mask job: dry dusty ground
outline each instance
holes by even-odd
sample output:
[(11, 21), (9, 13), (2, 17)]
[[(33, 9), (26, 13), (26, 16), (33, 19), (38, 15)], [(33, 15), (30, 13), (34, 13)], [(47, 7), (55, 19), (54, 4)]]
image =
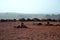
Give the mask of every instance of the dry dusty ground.
[[(29, 27), (27, 28), (14, 28), (14, 26), (20, 25), (21, 22), (0, 22), (0, 40), (60, 40), (60, 26), (47, 26), (41, 25), (43, 26), (33, 25), (34, 22), (24, 22), (25, 25)], [(50, 22), (54, 24), (60, 24), (57, 22)], [(42, 22), (44, 24), (47, 22)], [(37, 23), (36, 21), (35, 23)]]

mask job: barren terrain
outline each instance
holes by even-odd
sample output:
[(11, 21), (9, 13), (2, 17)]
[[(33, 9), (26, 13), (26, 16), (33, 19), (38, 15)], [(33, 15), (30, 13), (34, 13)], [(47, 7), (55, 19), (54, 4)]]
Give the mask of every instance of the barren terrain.
[[(40, 23), (38, 22), (24, 22), (24, 24), (29, 28), (15, 28), (14, 26), (20, 25), (22, 23), (18, 21), (16, 22), (0, 22), (0, 40), (60, 40), (60, 26), (48, 26), (44, 25), (46, 24), (46, 22), (39, 22), (43, 24), (43, 25), (36, 25), (32, 23)], [(59, 22), (49, 22), (55, 25), (56, 24), (60, 24)]]

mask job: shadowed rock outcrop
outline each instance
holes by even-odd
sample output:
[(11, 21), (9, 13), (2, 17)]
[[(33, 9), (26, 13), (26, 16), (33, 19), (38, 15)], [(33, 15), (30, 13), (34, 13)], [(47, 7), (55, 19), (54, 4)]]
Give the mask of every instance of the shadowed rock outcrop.
[(44, 25), (42, 23), (38, 23), (37, 25)]
[(24, 22), (23, 24), (22, 22), (20, 28), (28, 28), (25, 24), (24, 26)]
[(16, 28), (29, 28), (25, 25), (23, 24), (25, 23), (20, 23), (22, 24), (15, 27)]
[(48, 23), (44, 25), (49, 26), (55, 26), (52, 24), (49, 23), (51, 22), (46, 22)]

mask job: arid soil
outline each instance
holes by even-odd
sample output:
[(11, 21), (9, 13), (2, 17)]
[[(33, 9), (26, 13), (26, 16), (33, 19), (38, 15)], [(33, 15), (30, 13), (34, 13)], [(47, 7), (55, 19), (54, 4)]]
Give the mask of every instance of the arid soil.
[[(46, 24), (46, 22), (41, 22), (43, 25), (36, 25), (36, 23), (39, 23), (39, 22), (24, 22), (25, 25), (27, 26), (28, 28), (15, 28), (15, 26), (17, 26), (21, 24), (21, 22), (18, 22), (18, 21), (17, 22), (0, 22), (0, 40), (60, 40), (60, 26), (46, 26), (45, 24)], [(55, 24), (60, 24), (59, 22), (49, 22), (55, 25)], [(35, 24), (34, 24), (35, 23)]]

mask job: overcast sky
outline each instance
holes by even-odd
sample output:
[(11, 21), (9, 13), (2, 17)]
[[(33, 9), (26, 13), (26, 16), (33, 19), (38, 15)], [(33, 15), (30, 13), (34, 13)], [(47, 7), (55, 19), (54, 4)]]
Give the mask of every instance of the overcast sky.
[(60, 13), (60, 0), (0, 0), (0, 12), (11, 12), (24, 13)]

